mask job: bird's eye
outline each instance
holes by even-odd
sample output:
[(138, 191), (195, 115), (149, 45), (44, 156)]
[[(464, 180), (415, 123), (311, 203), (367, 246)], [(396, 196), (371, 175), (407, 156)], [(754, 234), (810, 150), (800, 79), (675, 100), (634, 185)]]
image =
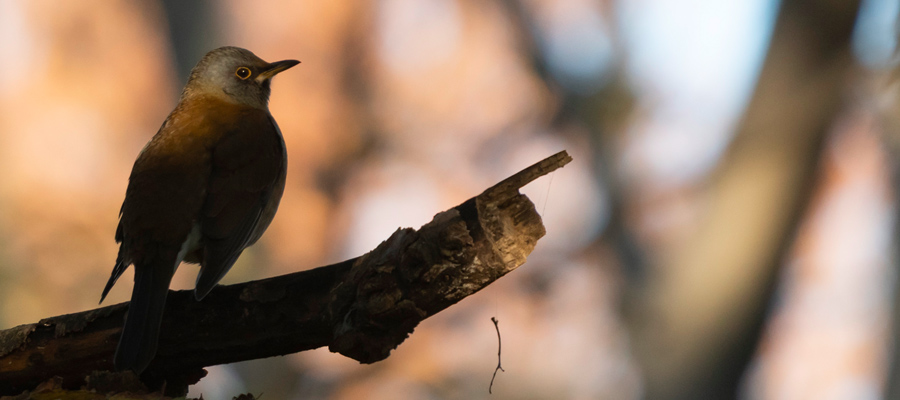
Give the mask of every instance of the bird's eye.
[(248, 79), (251, 75), (251, 71), (249, 68), (245, 67), (240, 67), (236, 70), (235, 74), (239, 79), (244, 80)]

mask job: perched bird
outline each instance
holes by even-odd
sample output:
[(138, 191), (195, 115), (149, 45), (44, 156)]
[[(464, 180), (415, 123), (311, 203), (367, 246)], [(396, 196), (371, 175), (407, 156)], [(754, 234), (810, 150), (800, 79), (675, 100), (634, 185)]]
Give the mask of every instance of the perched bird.
[(197, 301), (205, 297), (233, 265), (244, 249), (256, 242), (272, 221), (283, 193), (286, 174), (286, 153), (282, 135), (268, 108), (271, 79), (277, 74), (298, 64), (296, 59), (267, 63), (246, 49), (223, 46), (207, 53), (192, 70), (178, 104), (139, 155), (132, 169), (115, 237), (120, 246), (115, 267), (101, 297), (101, 303), (120, 275), (131, 265), (135, 267), (134, 287), (126, 319), (114, 359), (116, 369), (141, 373), (155, 356), (164, 307), (170, 282), (176, 269), (182, 261), (201, 264), (194, 292)]

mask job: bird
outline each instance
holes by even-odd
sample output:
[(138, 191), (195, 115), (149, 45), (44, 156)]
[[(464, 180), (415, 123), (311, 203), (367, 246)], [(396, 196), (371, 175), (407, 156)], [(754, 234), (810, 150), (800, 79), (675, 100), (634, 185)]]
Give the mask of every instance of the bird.
[(268, 63), (244, 48), (226, 46), (209, 51), (192, 69), (177, 105), (139, 154), (131, 171), (115, 235), (119, 248), (115, 265), (101, 296), (101, 304), (122, 273), (132, 264), (135, 270), (133, 291), (114, 358), (114, 366), (117, 371), (131, 370), (140, 375), (155, 357), (162, 318), (169, 286), (177, 267), (183, 262), (200, 264), (193, 295), (201, 301), (232, 267), (245, 248), (257, 242), (274, 218), (285, 187), (287, 160), (285, 144), (280, 130), (268, 109), (272, 77), (300, 63), (297, 59)]

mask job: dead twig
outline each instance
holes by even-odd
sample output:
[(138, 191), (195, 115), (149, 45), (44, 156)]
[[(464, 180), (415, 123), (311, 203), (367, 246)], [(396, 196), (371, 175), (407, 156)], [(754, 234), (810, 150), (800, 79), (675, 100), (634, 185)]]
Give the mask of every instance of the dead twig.
[(492, 388), (495, 378), (497, 374), (498, 370), (505, 372), (501, 365), (501, 352), (502, 348), (501, 337), (498, 324), (498, 321), (496, 317), (491, 317), (491, 321), (492, 321), (495, 327), (497, 333), (498, 341), (498, 362), (493, 374), (490, 384), (489, 389), (489, 394), (492, 394)]

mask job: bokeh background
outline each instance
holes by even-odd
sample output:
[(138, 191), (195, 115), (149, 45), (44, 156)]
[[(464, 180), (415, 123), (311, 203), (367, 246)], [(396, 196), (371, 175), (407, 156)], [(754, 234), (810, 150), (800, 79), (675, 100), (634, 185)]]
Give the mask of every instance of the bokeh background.
[[(95, 307), (115, 260), (114, 229), (133, 160), (175, 104), (191, 67), (206, 51), (225, 44), (248, 48), (266, 60), (300, 59), (302, 64), (275, 79), (270, 107), (285, 136), (289, 157), (288, 183), (278, 216), (259, 244), (245, 252), (224, 284), (269, 277), (345, 260), (372, 249), (398, 227), (416, 227), (529, 164), (565, 148), (575, 162), (524, 188), (544, 218), (548, 233), (522, 268), (425, 322), (386, 361), (364, 366), (324, 349), (214, 368), (190, 393), (220, 400), (248, 391), (272, 399), (719, 399), (871, 399), (900, 397), (895, 347), (900, 341), (896, 233), (900, 120), (895, 52), (897, 0), (579, 0), (179, 1), (0, 1), (0, 329)], [(487, 387), (496, 363), (496, 337), (490, 317), (498, 317), (503, 337), (503, 367), (489, 396)], [(130, 299), (131, 270), (110, 293), (109, 304)], [(172, 288), (191, 289), (197, 268), (184, 265), (177, 273)]]

